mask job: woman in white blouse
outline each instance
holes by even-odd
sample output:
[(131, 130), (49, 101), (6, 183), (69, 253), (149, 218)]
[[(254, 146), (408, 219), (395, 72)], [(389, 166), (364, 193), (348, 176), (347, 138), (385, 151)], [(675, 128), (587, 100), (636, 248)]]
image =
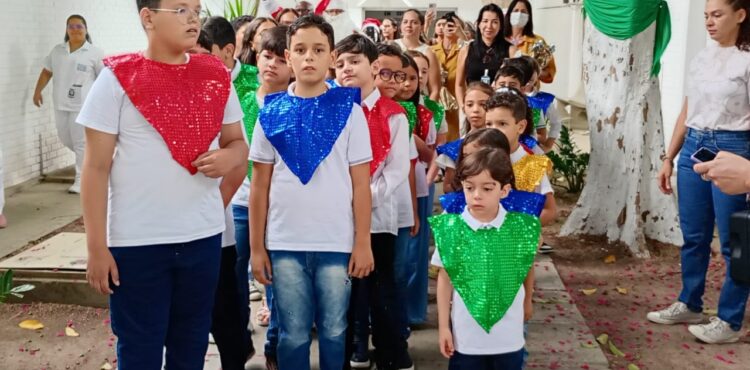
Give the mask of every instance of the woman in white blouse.
[[(700, 340), (709, 343), (729, 343), (738, 341), (750, 287), (736, 283), (728, 273), (730, 260), (729, 220), (732, 214), (748, 208), (745, 195), (728, 195), (693, 170), (693, 166), (699, 158), (710, 161), (711, 153), (730, 152), (750, 159), (750, 18), (750, 0), (708, 0), (705, 7), (706, 27), (710, 36), (716, 43), (708, 46), (695, 57), (690, 66), (686, 98), (667, 152), (662, 155), (663, 164), (658, 176), (659, 189), (666, 194), (672, 194), (670, 179), (673, 172), (673, 160), (679, 155), (677, 166), (677, 187), (680, 221), (684, 242), (681, 252), (682, 279), (683, 287), (677, 302), (664, 310), (651, 312), (647, 316), (650, 321), (662, 324), (690, 323), (689, 331)], [(703, 323), (703, 296), (706, 283), (706, 274), (711, 256), (710, 249), (715, 223), (718, 227), (722, 255), (728, 268), (718, 304), (718, 317), (711, 317), (708, 323)]]
[(38, 79), (33, 97), (33, 103), (39, 108), (43, 103), (42, 91), (53, 77), (53, 99), (57, 131), (62, 144), (75, 153), (76, 160), (75, 164), (76, 172), (75, 181), (68, 191), (72, 193), (80, 193), (80, 177), (85, 145), (84, 132), (83, 126), (74, 123), (91, 86), (103, 67), (103, 52), (92, 45), (85, 19), (79, 15), (72, 15), (67, 18), (64, 42), (54, 47), (43, 62), (43, 68)]

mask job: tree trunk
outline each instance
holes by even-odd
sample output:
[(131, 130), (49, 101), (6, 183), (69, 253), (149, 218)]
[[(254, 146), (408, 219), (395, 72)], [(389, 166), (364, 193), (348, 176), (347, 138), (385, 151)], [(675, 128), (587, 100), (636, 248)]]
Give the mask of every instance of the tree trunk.
[(586, 183), (578, 202), (561, 231), (561, 235), (583, 234), (606, 235), (610, 242), (619, 241), (627, 245), (636, 256), (649, 257), (646, 238), (673, 244), (682, 244), (675, 196), (666, 196), (658, 190), (656, 177), (661, 165), (659, 157), (664, 149), (660, 94), (658, 79), (650, 77), (655, 31), (654, 25), (629, 40), (615, 40), (603, 34), (586, 19), (584, 39), (583, 76), (586, 92), (586, 102), (591, 144), (591, 154)]

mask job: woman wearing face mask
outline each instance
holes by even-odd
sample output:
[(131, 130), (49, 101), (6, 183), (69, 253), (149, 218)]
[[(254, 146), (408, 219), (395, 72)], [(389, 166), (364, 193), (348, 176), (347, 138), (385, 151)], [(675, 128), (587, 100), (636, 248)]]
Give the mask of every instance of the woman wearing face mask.
[[(533, 30), (532, 7), (528, 0), (513, 0), (510, 4), (505, 19), (504, 37), (512, 45), (510, 55), (516, 56), (527, 55), (531, 55), (531, 49), (533, 45), (539, 41), (546, 42), (541, 36), (534, 34)], [(549, 62), (542, 70), (539, 80), (545, 83), (552, 83), (556, 73), (556, 66), (554, 56), (551, 56)]]
[(461, 49), (458, 58), (455, 89), (457, 99), (462, 108), (467, 85), (473, 82), (483, 82), (490, 85), (500, 67), (503, 60), (509, 57), (510, 45), (501, 34), (503, 26), (503, 11), (498, 5), (491, 3), (480, 9), (477, 21), (478, 36), (468, 46)]
[[(750, 160), (750, 87), (750, 0), (707, 0), (705, 6), (705, 26), (709, 35), (715, 42), (702, 49), (691, 62), (687, 76), (687, 86), (682, 111), (678, 118), (669, 147), (662, 155), (663, 164), (657, 178), (659, 190), (670, 196), (673, 192), (671, 180), (674, 169), (673, 161), (677, 159), (677, 189), (680, 224), (684, 241), (681, 251), (682, 290), (676, 302), (664, 309), (648, 313), (647, 317), (650, 321), (661, 324), (694, 324), (687, 327), (689, 332), (702, 341), (713, 344), (737, 342), (742, 337), (741, 328), (743, 324), (750, 287), (734, 280), (730, 273), (730, 221), (733, 213), (748, 210), (745, 194), (731, 195), (724, 193), (706, 177), (694, 172), (693, 154), (699, 151), (728, 152)], [(706, 288), (706, 272), (711, 259), (711, 245), (717, 225), (721, 250), (727, 271), (719, 297), (717, 315), (705, 323), (703, 296)]]
[(84, 101), (94, 81), (103, 67), (102, 59), (104, 55), (101, 49), (93, 46), (88, 32), (86, 20), (81, 15), (72, 15), (67, 18), (66, 27), (65, 42), (55, 46), (43, 62), (43, 68), (38, 79), (33, 97), (33, 102), (37, 107), (41, 107), (43, 103), (42, 91), (53, 78), (53, 105), (58, 135), (63, 145), (75, 153), (75, 166), (76, 172), (74, 184), (67, 190), (71, 193), (80, 193), (80, 186), (81, 170), (84, 156), (85, 142), (84, 128), (75, 122)]

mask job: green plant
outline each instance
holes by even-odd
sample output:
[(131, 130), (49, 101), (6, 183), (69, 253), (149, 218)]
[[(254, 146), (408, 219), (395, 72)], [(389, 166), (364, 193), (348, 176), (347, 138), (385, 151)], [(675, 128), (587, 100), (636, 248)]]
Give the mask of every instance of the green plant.
[[(260, 0), (254, 0), (251, 6), (247, 0), (224, 0), (224, 6), (223, 15), (227, 20), (231, 21), (240, 16), (245, 15), (249, 15), (256, 16), (258, 11)], [(208, 9), (206, 12), (208, 16), (212, 16), (212, 14)]]
[(12, 295), (22, 299), (23, 295), (21, 293), (29, 291), (35, 288), (33, 285), (27, 284), (21, 285), (14, 288), (12, 287), (13, 281), (13, 270), (7, 270), (4, 274), (0, 274), (0, 303), (3, 303), (9, 295)]
[[(553, 163), (555, 175), (552, 179), (552, 183), (563, 188), (568, 192), (573, 193), (577, 193), (581, 191), (585, 183), (585, 178), (590, 156), (589, 153), (583, 153), (578, 146), (571, 140), (569, 128), (563, 126), (558, 142), (556, 143), (557, 151), (552, 151), (547, 154)], [(562, 177), (564, 181), (559, 180)]]

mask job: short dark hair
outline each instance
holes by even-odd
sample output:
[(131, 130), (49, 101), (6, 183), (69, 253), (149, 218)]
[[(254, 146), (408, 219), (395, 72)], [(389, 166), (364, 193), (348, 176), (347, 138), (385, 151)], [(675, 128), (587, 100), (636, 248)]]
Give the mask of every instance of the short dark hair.
[(456, 21), (457, 15), (454, 13), (456, 12), (448, 12), (440, 18), (440, 20), (444, 20), (447, 22), (458, 23), (457, 19)]
[(500, 149), (486, 148), (481, 149), (462, 159), (457, 165), (455, 178), (460, 182), (464, 181), (469, 178), (478, 175), (484, 171), (488, 171), (492, 178), (503, 186), (509, 184), (513, 187), (515, 182), (511, 159), (508, 153)]
[(231, 20), (231, 23), (236, 33), (243, 25), (250, 23), (254, 18), (253, 16), (249, 15), (243, 15)]
[(260, 50), (264, 50), (273, 53), (278, 56), (284, 56), (287, 48), (286, 40), (286, 34), (288, 30), (288, 26), (276, 26), (276, 27), (269, 29), (261, 35)]
[(136, 0), (137, 9), (139, 12), (144, 8), (157, 8), (160, 6), (161, 0)]
[(335, 43), (334, 42), (334, 31), (331, 25), (325, 21), (322, 17), (314, 14), (310, 14), (299, 18), (290, 26), (287, 32), (287, 44), (291, 46), (291, 39), (299, 30), (311, 28), (317, 29), (326, 36), (331, 51), (333, 51)]
[(335, 49), (337, 55), (348, 53), (355, 54), (362, 54), (372, 63), (377, 60), (379, 54), (378, 51), (378, 46), (366, 36), (359, 34), (352, 34), (337, 43)]
[(517, 89), (507, 87), (500, 89), (490, 97), (486, 104), (486, 110), (488, 111), (492, 109), (503, 108), (510, 110), (513, 116), (516, 121), (526, 120), (527, 124), (523, 134), (526, 135), (531, 135), (534, 129), (533, 114), (524, 95)]
[[(419, 69), (413, 57), (406, 53), (401, 53), (401, 56), (403, 68), (406, 68), (410, 67), (414, 69), (417, 75), (417, 86), (421, 85), (420, 84), (419, 77)], [(419, 88), (417, 88), (414, 94), (406, 100), (412, 102), (415, 106), (419, 106), (421, 96), (421, 92)]]
[(210, 52), (211, 51), (214, 44), (213, 42), (205, 30), (201, 30), (198, 37), (197, 44), (199, 45)]
[(202, 28), (215, 45), (222, 49), (226, 46), (231, 44), (236, 46), (236, 34), (234, 29), (229, 21), (223, 17), (217, 16), (211, 16), (204, 21)]
[(503, 67), (509, 66), (514, 67), (520, 70), (523, 74), (524, 79), (520, 81), (524, 85), (528, 84), (536, 70), (534, 64), (532, 64), (533, 58), (531, 60), (521, 57), (506, 59), (503, 64)]
[(524, 85), (523, 81), (526, 79), (523, 71), (515, 66), (507, 65), (503, 65), (498, 71), (495, 77), (495, 81), (501, 77), (511, 77), (516, 79)]
[[(503, 150), (507, 153), (510, 153), (510, 144), (505, 134), (499, 130), (492, 128), (482, 128), (470, 132), (466, 134), (461, 143), (456, 163), (461, 163), (464, 157), (463, 152), (463, 148), (468, 145), (473, 143), (479, 148), (486, 148)], [(461, 189), (461, 182), (454, 176), (453, 183), (453, 189)]]
[(530, 37), (534, 37), (533, 26), (533, 14), (531, 2), (527, 0), (513, 0), (509, 5), (503, 24), (503, 34), (506, 38), (510, 38), (512, 35), (512, 26), (510, 23), (510, 16), (514, 9), (517, 4), (522, 3), (527, 7), (529, 19), (523, 30), (523, 35)]
[(382, 43), (377, 45), (378, 56), (388, 56), (395, 57), (399, 58), (402, 62), (402, 67), (408, 67), (408, 62), (402, 56), (403, 53), (399, 47), (393, 44)]

